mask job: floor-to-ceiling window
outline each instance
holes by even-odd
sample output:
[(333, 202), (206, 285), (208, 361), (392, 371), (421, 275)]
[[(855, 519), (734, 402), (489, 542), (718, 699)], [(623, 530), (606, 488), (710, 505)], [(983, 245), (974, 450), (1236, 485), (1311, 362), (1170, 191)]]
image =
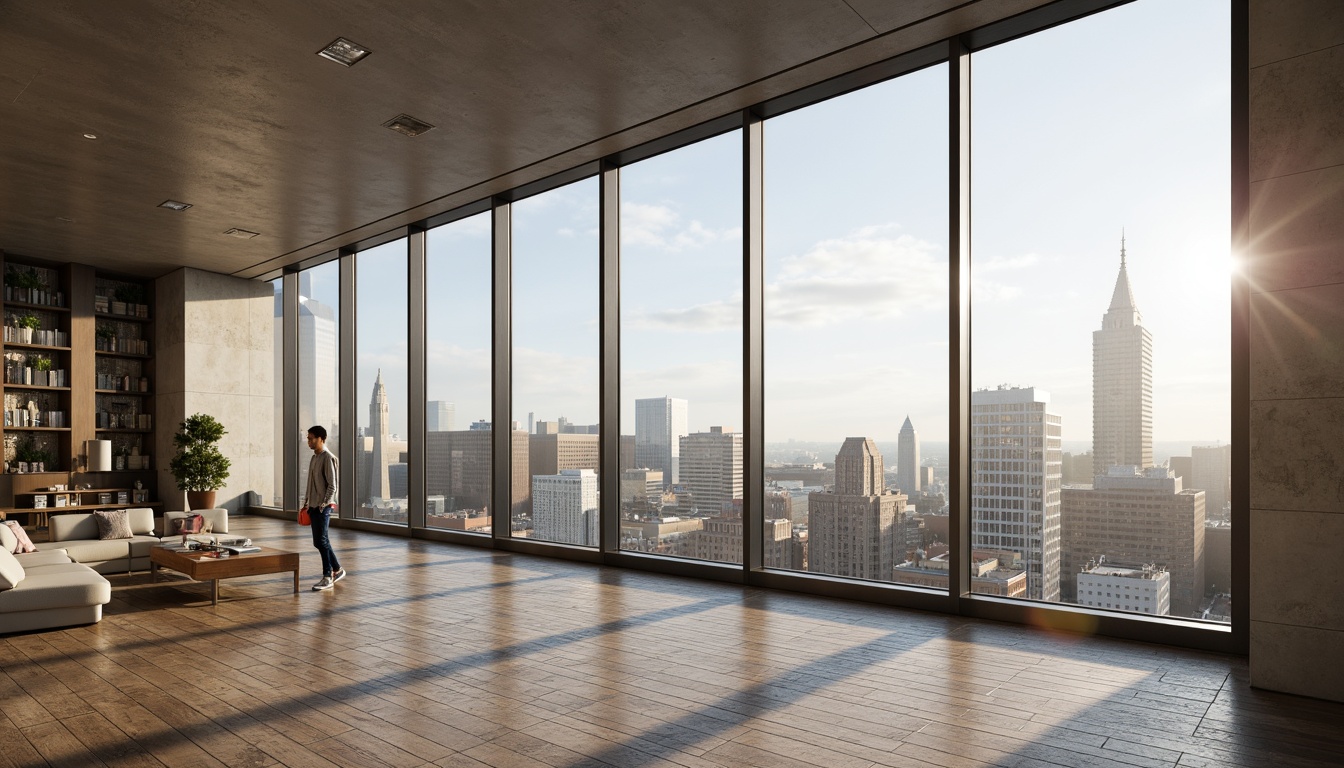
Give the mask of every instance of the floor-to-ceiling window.
[(356, 518), (406, 524), (408, 514), (408, 466), (405, 459), (408, 449), (408, 379), (407, 316), (408, 284), (407, 241), (403, 238), (355, 254), (356, 296), (356, 410), (359, 428), (356, 456)]
[(972, 568), (991, 562), (1025, 577), (1025, 589), (1008, 595), (1136, 613), (1229, 620), (1230, 612), (1229, 424), (1230, 404), (1229, 231), (1230, 81), (1229, 4), (1208, 0), (1173, 3), (1143, 0), (973, 54), (972, 289)]
[(773, 118), (765, 123), (764, 476), (765, 510), (763, 550), (768, 566), (867, 580), (942, 588), (947, 586), (948, 346), (947, 67), (938, 65)]
[(491, 215), (482, 213), (427, 231), (425, 351), (427, 527), (491, 534), (491, 482), (492, 474), (490, 417), (492, 369), (491, 318)]
[(285, 383), (284, 368), (283, 325), (284, 312), (283, 299), (283, 278), (278, 278), (270, 281), (273, 291), (274, 300), (272, 338), (272, 394), (273, 398), (272, 447), (273, 464), (272, 485), (270, 492), (259, 493), (259, 504), (284, 507), (284, 457), (286, 449), (284, 442), (284, 389)]
[(598, 181), (592, 177), (512, 203), (512, 424), (492, 425), (494, 429), (512, 430), (512, 536), (587, 546), (598, 545), (599, 347), (599, 310)]
[(300, 502), (305, 493), (309, 461), (312, 456), (305, 439), (308, 428), (321, 425), (328, 433), (327, 449), (338, 455), (342, 434), (339, 420), (340, 324), (340, 283), (339, 262), (333, 261), (299, 272), (298, 373), (298, 431), (300, 439), (292, 448), (298, 455)]
[[(491, 232), (485, 213), (427, 233), (426, 384), (427, 527), (597, 546), (599, 510), (619, 517), (621, 550), (740, 563), (743, 498), (763, 493), (762, 550), (765, 567), (937, 590), (947, 589), (951, 566), (949, 321), (965, 307), (949, 307), (949, 76), (941, 63), (771, 117), (764, 123), (764, 335), (764, 390), (763, 486), (744, 488), (742, 135), (735, 131), (621, 166), (620, 185), (619, 331), (619, 428), (607, 423), (608, 439), (619, 440), (619, 497), (599, 497), (599, 181), (590, 178), (510, 203), (510, 423), (492, 423)], [(971, 145), (974, 156), (970, 209), (972, 358), (965, 444), (971, 462), (968, 582), (975, 593), (1131, 612), (1228, 621), (1231, 602), (1228, 257), (1229, 11), (1213, 0), (1192, 0), (1176, 9), (1140, 1), (974, 52)], [(400, 240), (356, 255), (358, 390), (344, 393), (359, 415), (357, 486), (361, 517), (405, 521), (405, 474), (406, 246)], [(336, 269), (329, 265), (301, 273), (300, 380), (305, 422), (335, 424), (335, 365), (326, 366), (329, 406), (316, 405), (317, 326), (336, 350)], [(509, 466), (492, 461), (492, 434), (508, 428)], [(510, 506), (510, 531), (491, 530), (491, 503)], [(510, 498), (491, 498), (492, 474), (509, 472)]]
[(620, 508), (622, 549), (726, 562), (741, 562), (743, 521), (742, 326), (741, 132), (735, 131), (623, 167), (620, 172), (621, 416)]

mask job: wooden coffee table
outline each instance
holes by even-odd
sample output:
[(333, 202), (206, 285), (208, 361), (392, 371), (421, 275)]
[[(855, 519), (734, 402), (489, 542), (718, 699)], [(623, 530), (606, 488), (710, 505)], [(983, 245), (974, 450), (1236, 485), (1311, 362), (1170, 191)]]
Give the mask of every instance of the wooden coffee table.
[(194, 580), (212, 582), (212, 605), (218, 605), (220, 579), (279, 573), (293, 571), (294, 593), (299, 592), (299, 554), (262, 546), (261, 551), (219, 558), (207, 557), (198, 551), (179, 552), (160, 546), (151, 548), (151, 581), (155, 580), (159, 568), (163, 567), (183, 574)]

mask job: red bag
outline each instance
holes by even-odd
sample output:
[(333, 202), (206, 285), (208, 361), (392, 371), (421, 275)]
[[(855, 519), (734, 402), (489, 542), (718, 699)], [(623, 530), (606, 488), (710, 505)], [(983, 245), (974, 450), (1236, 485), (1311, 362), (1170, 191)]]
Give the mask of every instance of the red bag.
[(298, 517), (298, 523), (302, 526), (310, 526), (311, 521), (307, 507), (304, 507), (299, 510)]

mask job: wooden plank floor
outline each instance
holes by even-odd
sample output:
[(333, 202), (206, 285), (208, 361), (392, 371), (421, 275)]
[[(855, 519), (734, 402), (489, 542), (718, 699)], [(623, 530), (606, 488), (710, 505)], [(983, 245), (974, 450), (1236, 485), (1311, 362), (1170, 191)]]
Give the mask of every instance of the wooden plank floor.
[(219, 607), (210, 607), (208, 585), (181, 581), (151, 584), (146, 573), (111, 577), (114, 598), (97, 626), (0, 637), (0, 766), (202, 766), (683, 767), (1062, 766), (1113, 768), (1172, 766), (1336, 766), (1344, 764), (1344, 705), (1251, 690), (1244, 659), (1110, 640), (1056, 635), (1014, 626), (339, 530), (332, 533), (350, 577), (325, 594), (306, 591), (321, 570), (305, 529), (277, 520), (241, 516), (232, 527), (263, 544), (303, 552), (304, 591), (295, 596), (288, 573), (223, 582)]

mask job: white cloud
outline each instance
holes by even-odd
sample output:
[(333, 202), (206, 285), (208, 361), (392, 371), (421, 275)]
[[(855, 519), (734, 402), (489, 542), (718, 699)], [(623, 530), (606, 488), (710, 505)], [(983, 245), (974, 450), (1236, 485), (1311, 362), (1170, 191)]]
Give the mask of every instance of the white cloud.
[(773, 280), (766, 287), (767, 322), (815, 326), (848, 321), (861, 317), (872, 319), (899, 316), (910, 310), (941, 309), (947, 304), (947, 264), (944, 249), (940, 246), (899, 232), (896, 223), (862, 228), (843, 237), (819, 241), (803, 254), (785, 258)]
[[(1023, 293), (1022, 287), (1012, 284), (1010, 274), (1035, 268), (1043, 261), (1038, 253), (1027, 253), (1014, 256), (994, 256), (986, 258), (976, 258), (972, 260), (971, 271), (972, 286), (971, 291), (972, 301), (978, 305), (993, 303), (1008, 302), (1019, 298)], [(992, 279), (992, 275), (1004, 275), (1003, 281)]]
[(626, 202), (621, 203), (621, 238), (623, 247), (646, 247), (672, 252), (700, 248), (719, 242), (741, 240), (741, 227), (715, 230), (694, 219), (684, 225), (679, 213), (669, 206)]
[(742, 328), (742, 311), (741, 294), (737, 293), (731, 300), (705, 303), (684, 308), (680, 308), (651, 312), (635, 312), (626, 318), (626, 325), (631, 328), (688, 331), (718, 331)]

